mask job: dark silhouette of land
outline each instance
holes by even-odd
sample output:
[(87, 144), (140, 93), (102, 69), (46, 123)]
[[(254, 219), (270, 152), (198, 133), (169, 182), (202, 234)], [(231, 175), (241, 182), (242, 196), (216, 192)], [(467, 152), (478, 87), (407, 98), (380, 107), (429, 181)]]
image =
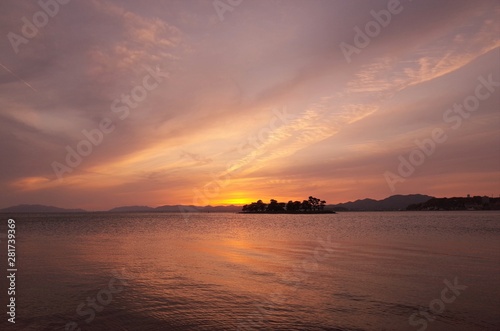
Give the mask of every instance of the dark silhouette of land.
[(269, 204), (264, 203), (261, 199), (248, 205), (243, 205), (241, 213), (269, 213), (306, 214), (331, 213), (336, 213), (332, 210), (326, 210), (324, 209), (326, 201), (317, 198), (312, 196), (309, 196), (308, 200), (298, 201), (293, 201), (291, 200), (287, 202), (289, 203), (279, 202), (275, 199), (271, 199)]
[(77, 213), (86, 212), (86, 210), (80, 209), (68, 209), (51, 206), (42, 205), (36, 204), (23, 204), (15, 206), (9, 207), (0, 210), (0, 212), (5, 213), (63, 213)]
[[(308, 200), (281, 202), (271, 199), (270, 203), (265, 203), (261, 200), (246, 205), (242, 207), (234, 205), (222, 206), (166, 205), (156, 207), (142, 206), (123, 206), (100, 212), (132, 213), (136, 212), (191, 213), (221, 212), (268, 213), (330, 213), (334, 211), (405, 211), (462, 210), (500, 210), (500, 198), (495, 198), (483, 196), (443, 198), (437, 198), (425, 195), (416, 194), (412, 195), (394, 195), (382, 200), (366, 199), (343, 203), (326, 205), (326, 201), (311, 196)], [(36, 204), (24, 204), (0, 209), (0, 213), (83, 213), (88, 211), (81, 209), (68, 209)]]
[(493, 198), (485, 196), (478, 196), (470, 197), (463, 198), (465, 197), (441, 198), (433, 198), (427, 201), (422, 203), (409, 205), (406, 210), (421, 211), (426, 211), (441, 210), (445, 211), (450, 210), (500, 210), (500, 198)]
[(391, 211), (406, 210), (409, 205), (423, 203), (435, 197), (418, 194), (413, 194), (411, 195), (394, 195), (381, 200), (365, 199), (332, 205), (328, 205), (327, 208), (336, 211)]

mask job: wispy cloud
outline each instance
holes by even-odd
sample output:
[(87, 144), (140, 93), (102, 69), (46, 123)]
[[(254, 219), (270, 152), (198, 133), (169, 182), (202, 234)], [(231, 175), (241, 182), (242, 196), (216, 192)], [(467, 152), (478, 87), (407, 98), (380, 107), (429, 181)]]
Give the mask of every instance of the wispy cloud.
[[(441, 113), (469, 88), (468, 82), (483, 73), (493, 73), (498, 80), (499, 24), (500, 5), (495, 0), (465, 1), (414, 1), (348, 66), (338, 48), (338, 41), (353, 39), (353, 26), (365, 23), (371, 9), (386, 7), (387, 1), (360, 2), (250, 1), (236, 11), (221, 25), (210, 1), (165, 1), (145, 5), (129, 1), (71, 1), (19, 53), (3, 52), (0, 61), (0, 147), (7, 157), (0, 164), (0, 183), (9, 189), (0, 194), (4, 206), (20, 203), (74, 204), (67, 207), (90, 206), (97, 209), (108, 206), (108, 196), (116, 197), (117, 203), (191, 203), (192, 188), (204, 185), (216, 174), (232, 173), (231, 186), (218, 197), (220, 201), (284, 188), (298, 195), (305, 190), (322, 191), (325, 199), (353, 197), (352, 187), (360, 187), (364, 194), (377, 198), (380, 173), (396, 153), (411, 145), (412, 141), (442, 123)], [(422, 183), (429, 183), (434, 170), (457, 169), (456, 178), (464, 178), (461, 188), (474, 184), (485, 189), (491, 186), (480, 176), (465, 176), (472, 162), (468, 155), (481, 159), (481, 170), (487, 173), (495, 172), (490, 143), (496, 137), (495, 96), (483, 104), (470, 123), (447, 147), (432, 169), (422, 168)], [(103, 118), (110, 118), (116, 125), (115, 131), (62, 182), (57, 181), (50, 166), (54, 160), (64, 160), (67, 146), (75, 147), (84, 137), (81, 131), (95, 128)], [(110, 107), (114, 100), (126, 94), (143, 79), (146, 69), (157, 65), (170, 76), (122, 122)], [(12, 1), (2, 5), (0, 33), (19, 32), (23, 16), (30, 17), (39, 9), (38, 4)], [(430, 194), (443, 194), (458, 187), (436, 184), (427, 192), (429, 186), (410, 183), (408, 189)], [(295, 117), (269, 128), (272, 111), (284, 107)], [(1, 49), (12, 49), (6, 37), (0, 40)], [(472, 140), (488, 140), (478, 145)]]

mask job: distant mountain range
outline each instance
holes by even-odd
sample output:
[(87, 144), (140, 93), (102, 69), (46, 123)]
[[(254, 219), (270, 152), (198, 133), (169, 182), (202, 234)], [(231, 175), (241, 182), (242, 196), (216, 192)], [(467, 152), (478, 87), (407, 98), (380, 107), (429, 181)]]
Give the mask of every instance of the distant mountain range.
[[(142, 206), (124, 206), (113, 208), (105, 212), (119, 212), (123, 213), (130, 212), (237, 212), (241, 211), (241, 206), (236, 206), (232, 205), (228, 206), (209, 206), (199, 207), (191, 205), (167, 205), (156, 207)], [(83, 209), (68, 209), (42, 205), (35, 205), (23, 204), (2, 209), (0, 209), (0, 213), (74, 213), (89, 212)]]
[[(413, 195), (394, 195), (382, 200), (366, 199), (343, 203), (327, 205), (325, 209), (340, 211), (379, 211), (406, 210), (407, 206), (425, 203), (434, 197), (431, 196), (417, 194)], [(233, 205), (227, 206), (208, 206), (200, 207), (189, 205), (166, 205), (158, 207), (138, 206), (123, 206), (110, 209), (108, 212), (240, 212), (242, 207)], [(21, 205), (0, 209), (0, 213), (59, 213), (64, 212), (68, 213), (81, 212), (87, 212), (82, 209), (67, 209), (50, 206), (38, 205), (30, 205), (24, 204)]]
[(423, 203), (433, 198), (432, 196), (417, 194), (412, 195), (394, 195), (382, 200), (366, 199), (332, 205), (327, 205), (326, 209), (332, 209), (338, 211), (384, 211), (405, 210), (410, 205)]
[(472, 197), (435, 198), (431, 199), (422, 203), (412, 204), (407, 207), (407, 210), (423, 211), (436, 210), (500, 210), (500, 198), (495, 198), (483, 196), (476, 196)]
[(147, 206), (126, 206), (113, 208), (108, 212), (236, 212), (241, 211), (241, 206), (236, 206), (232, 205), (228, 206), (209, 206), (199, 207), (192, 205), (165, 205), (154, 208)]
[(48, 206), (35, 204), (22, 204), (20, 205), (14, 206), (2, 209), (0, 209), (0, 212), (7, 213), (25, 212), (26, 213), (55, 213), (68, 212), (68, 213), (87, 212), (82, 209), (68, 209), (60, 208), (52, 206)]

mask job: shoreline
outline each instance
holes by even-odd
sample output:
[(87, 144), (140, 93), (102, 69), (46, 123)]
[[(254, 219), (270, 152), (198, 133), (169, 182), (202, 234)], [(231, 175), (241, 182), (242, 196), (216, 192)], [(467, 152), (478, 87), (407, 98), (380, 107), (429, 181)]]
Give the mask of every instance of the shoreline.
[(269, 211), (255, 212), (241, 211), (237, 213), (240, 214), (334, 214), (338, 213), (336, 211), (326, 210), (324, 211), (317, 211), (297, 212), (285, 212), (287, 211), (279, 212), (271, 212)]

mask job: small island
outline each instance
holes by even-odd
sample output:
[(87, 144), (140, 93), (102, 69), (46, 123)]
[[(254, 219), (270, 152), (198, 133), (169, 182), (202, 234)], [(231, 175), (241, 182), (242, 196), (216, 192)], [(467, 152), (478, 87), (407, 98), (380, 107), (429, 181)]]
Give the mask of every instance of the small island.
[(327, 213), (334, 214), (337, 212), (330, 210), (325, 210), (324, 208), (327, 201), (310, 196), (308, 200), (298, 201), (288, 201), (288, 203), (280, 202), (274, 199), (271, 199), (269, 205), (260, 200), (243, 206), (241, 213), (258, 213), (273, 214), (277, 213), (290, 214), (323, 214)]

